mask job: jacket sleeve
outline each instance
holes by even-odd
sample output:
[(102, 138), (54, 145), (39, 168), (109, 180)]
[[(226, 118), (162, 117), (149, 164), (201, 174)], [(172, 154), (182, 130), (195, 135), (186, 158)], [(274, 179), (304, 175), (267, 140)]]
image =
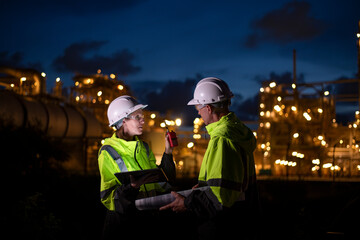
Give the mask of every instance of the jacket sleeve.
[(116, 211), (121, 213), (125, 213), (131, 210), (134, 206), (134, 202), (139, 190), (134, 188), (132, 188), (130, 184), (122, 185), (116, 178), (114, 174), (115, 173), (120, 171), (117, 165), (110, 155), (106, 151), (102, 151), (98, 158), (99, 168), (101, 178), (100, 195), (101, 201), (108, 209), (112, 211)]
[(211, 189), (203, 191), (197, 190), (192, 191), (190, 195), (189, 196), (185, 198), (184, 203), (186, 207), (186, 208), (195, 213), (198, 218), (206, 220), (214, 217), (217, 215), (218, 211), (222, 209), (221, 204), (217, 201), (216, 196), (214, 196), (211, 190)]
[(172, 183), (175, 181), (176, 175), (175, 165), (173, 159), (173, 155), (171, 154), (166, 154), (164, 151), (160, 165), (158, 167), (162, 168), (168, 178), (170, 183)]
[(246, 159), (243, 159), (241, 151), (233, 142), (226, 138), (222, 137), (215, 137), (209, 142), (206, 169), (206, 184), (210, 186), (213, 193), (221, 204), (226, 207), (231, 207), (235, 201), (239, 200), (243, 193), (242, 188), (243, 183), (246, 172)]

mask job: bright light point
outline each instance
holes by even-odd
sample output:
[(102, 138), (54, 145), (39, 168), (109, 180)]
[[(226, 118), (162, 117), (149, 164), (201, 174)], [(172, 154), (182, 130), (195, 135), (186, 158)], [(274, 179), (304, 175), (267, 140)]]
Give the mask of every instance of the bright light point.
[(182, 120), (179, 118), (178, 117), (175, 121), (176, 126), (181, 126)]
[(271, 82), (269, 85), (270, 88), (272, 88), (276, 87), (276, 83), (275, 82)]

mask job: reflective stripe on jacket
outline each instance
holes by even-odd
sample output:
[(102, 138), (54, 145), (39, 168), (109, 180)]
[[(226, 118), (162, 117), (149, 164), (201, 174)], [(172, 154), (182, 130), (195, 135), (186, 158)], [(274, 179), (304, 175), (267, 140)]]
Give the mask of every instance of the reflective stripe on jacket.
[(212, 191), (222, 205), (226, 207), (231, 207), (236, 201), (245, 200), (245, 192), (251, 179), (255, 176), (255, 168), (253, 155), (256, 145), (256, 140), (251, 130), (247, 127), (238, 119), (234, 113), (231, 112), (218, 121), (207, 125), (206, 128), (211, 138), (205, 153), (198, 178), (200, 185), (206, 185), (210, 186)]
[[(127, 141), (116, 137), (115, 132), (111, 138), (106, 138), (103, 145), (109, 145), (119, 153), (128, 171), (132, 171), (150, 169), (157, 168), (156, 160), (151, 150), (148, 152), (142, 141), (136, 136), (134, 141)], [(103, 150), (99, 154), (98, 161), (101, 178), (100, 191), (101, 202), (110, 210), (115, 211), (115, 205), (114, 201), (116, 188), (122, 184), (119, 181), (114, 174), (121, 171), (117, 163), (108, 152)], [(154, 196), (156, 192), (161, 192), (163, 190), (158, 183), (149, 183), (141, 186), (139, 191), (138, 198), (150, 196)]]

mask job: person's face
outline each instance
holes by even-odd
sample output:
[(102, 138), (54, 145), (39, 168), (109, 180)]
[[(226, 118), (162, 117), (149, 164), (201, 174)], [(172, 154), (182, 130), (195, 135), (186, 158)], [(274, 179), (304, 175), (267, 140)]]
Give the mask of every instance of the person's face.
[(200, 115), (203, 120), (206, 126), (207, 125), (209, 124), (211, 119), (210, 120), (211, 116), (211, 107), (208, 105), (195, 105), (196, 110), (197, 110), (199, 115)]
[(143, 132), (144, 118), (143, 111), (140, 109), (131, 114), (126, 118), (125, 118), (123, 123), (124, 127), (128, 133), (132, 136), (138, 136), (142, 134)]

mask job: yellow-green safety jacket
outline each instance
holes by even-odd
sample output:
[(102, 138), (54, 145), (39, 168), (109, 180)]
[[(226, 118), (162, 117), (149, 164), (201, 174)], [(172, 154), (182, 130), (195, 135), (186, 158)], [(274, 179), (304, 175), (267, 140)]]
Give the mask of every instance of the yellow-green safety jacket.
[(231, 207), (237, 201), (245, 200), (245, 191), (255, 178), (255, 169), (253, 153), (256, 146), (256, 140), (252, 131), (239, 120), (234, 113), (231, 112), (218, 121), (207, 125), (206, 128), (211, 138), (204, 156), (200, 171), (198, 180), (200, 185), (206, 185), (210, 186), (213, 193), (222, 206)]
[[(118, 138), (114, 132), (111, 138), (106, 138), (104, 142), (103, 146), (110, 145), (121, 157), (125, 166), (120, 166), (128, 171), (133, 171), (157, 168), (155, 157), (151, 150), (146, 148), (143, 142), (136, 136), (134, 141), (128, 141)], [(100, 149), (98, 159), (99, 170), (101, 176), (100, 193), (101, 201), (107, 209), (113, 211), (117, 210), (115, 202), (116, 197), (116, 189), (123, 184), (115, 177), (115, 173), (121, 172), (120, 168), (116, 160), (111, 157), (110, 152)], [(138, 194), (136, 198), (139, 198), (153, 196), (157, 193), (165, 190), (157, 183), (150, 183), (141, 186)]]

